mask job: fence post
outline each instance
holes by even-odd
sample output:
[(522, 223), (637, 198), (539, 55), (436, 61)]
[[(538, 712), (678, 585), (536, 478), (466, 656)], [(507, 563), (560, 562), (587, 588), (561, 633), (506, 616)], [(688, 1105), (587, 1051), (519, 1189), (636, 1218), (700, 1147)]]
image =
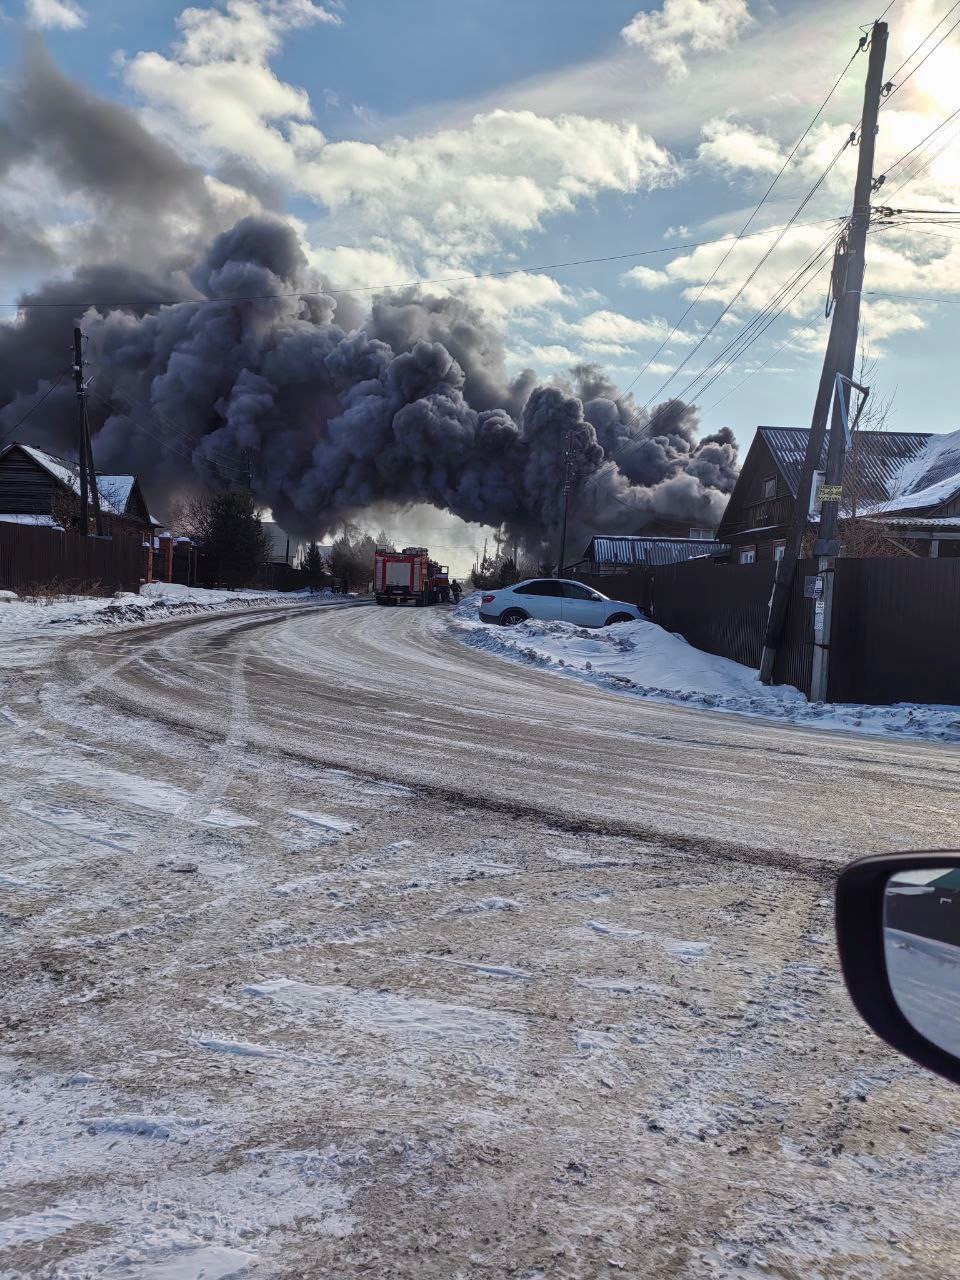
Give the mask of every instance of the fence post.
[(159, 536), (161, 567), (160, 572), (162, 581), (173, 583), (173, 539), (171, 534), (167, 532)]

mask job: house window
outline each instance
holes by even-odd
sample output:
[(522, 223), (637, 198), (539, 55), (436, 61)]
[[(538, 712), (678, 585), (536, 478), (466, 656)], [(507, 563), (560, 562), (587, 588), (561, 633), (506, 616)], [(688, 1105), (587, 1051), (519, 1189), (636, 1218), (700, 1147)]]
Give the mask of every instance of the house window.
[(786, 544), (785, 540), (779, 540), (773, 543), (773, 560), (778, 563), (782, 560), (785, 553)]
[(690, 540), (701, 540), (708, 541), (712, 540), (713, 535), (713, 531), (709, 529), (697, 527), (690, 528), (688, 536)]
[(756, 562), (756, 545), (747, 546), (741, 547), (739, 554), (739, 564), (750, 564)]
[(776, 476), (770, 476), (763, 479), (763, 499), (772, 499), (776, 497), (777, 489), (777, 483)]

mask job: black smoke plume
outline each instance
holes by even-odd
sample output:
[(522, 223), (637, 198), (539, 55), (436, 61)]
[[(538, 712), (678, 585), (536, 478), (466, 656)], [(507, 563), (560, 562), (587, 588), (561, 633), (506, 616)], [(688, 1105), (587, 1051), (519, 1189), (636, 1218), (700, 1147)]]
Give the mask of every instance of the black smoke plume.
[[(617, 402), (614, 388), (597, 367), (580, 366), (560, 385), (539, 385), (532, 370), (508, 377), (501, 339), (476, 310), (454, 298), (401, 292), (364, 306), (346, 295), (319, 294), (295, 233), (281, 218), (257, 214), (236, 220), (230, 206), (263, 203), (263, 190), (214, 200), (205, 173), (151, 134), (131, 111), (96, 97), (64, 76), (40, 43), (27, 43), (20, 76), (0, 93), (0, 178), (23, 166), (44, 169), (64, 194), (85, 200), (95, 214), (73, 236), (68, 275), (62, 251), (7, 198), (15, 186), (0, 187), (0, 265), (52, 274), (55, 280), (21, 300), (29, 305), (0, 330), (0, 439), (69, 368), (72, 325), (80, 323), (86, 336), (96, 461), (102, 470), (138, 473), (158, 509), (173, 495), (250, 476), (256, 496), (291, 533), (317, 537), (374, 506), (428, 503), (472, 521), (506, 528), (507, 536), (533, 550), (552, 537), (559, 520), (565, 446), (571, 449), (575, 491), (570, 545), (595, 532), (638, 532), (660, 521), (714, 526), (736, 475), (736, 445), (728, 431), (698, 440), (694, 408), (673, 401), (646, 415), (629, 399)], [(75, 441), (75, 404), (69, 375), (16, 435), (69, 456)]]
[[(365, 318), (353, 299), (297, 294), (310, 285), (305, 258), (292, 228), (277, 217), (249, 216), (218, 236), (189, 276), (197, 300), (171, 301), (170, 281), (116, 267), (84, 270), (25, 299), (34, 302), (90, 297), (117, 304), (88, 308), (79, 319), (87, 339), (93, 379), (90, 406), (98, 468), (140, 474), (154, 503), (178, 491), (240, 477), (249, 461), (255, 495), (291, 533), (317, 537), (375, 504), (429, 503), (470, 521), (506, 527), (509, 536), (532, 548), (551, 536), (559, 521), (564, 445), (569, 439), (575, 479), (573, 538), (597, 532), (638, 532), (659, 520), (713, 526), (735, 478), (736, 446), (726, 430), (698, 441), (694, 409), (673, 401), (647, 416), (614, 399), (614, 389), (593, 366), (575, 369), (569, 386), (536, 385), (533, 373), (507, 378), (501, 341), (475, 310), (455, 298), (418, 298), (412, 292), (375, 302)], [(34, 307), (0, 334), (1, 427), (14, 418), (64, 367), (73, 316), (70, 309)], [(69, 384), (50, 398), (32, 439), (68, 453), (75, 433)]]

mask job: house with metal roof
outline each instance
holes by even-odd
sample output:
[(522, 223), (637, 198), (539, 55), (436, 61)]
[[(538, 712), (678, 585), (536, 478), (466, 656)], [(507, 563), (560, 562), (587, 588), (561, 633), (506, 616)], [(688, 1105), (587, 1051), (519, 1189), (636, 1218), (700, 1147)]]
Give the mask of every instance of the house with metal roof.
[(729, 554), (730, 547), (712, 539), (681, 537), (642, 536), (595, 536), (584, 551), (580, 564), (588, 573), (599, 574), (621, 573), (631, 568), (670, 565), (693, 559), (722, 557)]
[[(80, 485), (78, 465), (33, 446), (13, 441), (0, 451), (0, 521), (8, 523), (33, 524), (56, 528), (77, 527), (80, 515)], [(154, 523), (136, 476), (97, 474), (97, 483), (105, 533), (109, 535), (131, 535), (144, 539), (152, 537)]]
[[(960, 555), (960, 432), (944, 436), (930, 433), (857, 430), (845, 460), (840, 538), (853, 520), (867, 521), (890, 546), (915, 555)], [(732, 560), (741, 563), (780, 559), (794, 515), (801, 472), (809, 437), (809, 429), (760, 426), (755, 435), (716, 535), (718, 540), (730, 545)], [(825, 474), (827, 447), (825, 440), (818, 467), (809, 517), (815, 523), (819, 516), (818, 490)]]

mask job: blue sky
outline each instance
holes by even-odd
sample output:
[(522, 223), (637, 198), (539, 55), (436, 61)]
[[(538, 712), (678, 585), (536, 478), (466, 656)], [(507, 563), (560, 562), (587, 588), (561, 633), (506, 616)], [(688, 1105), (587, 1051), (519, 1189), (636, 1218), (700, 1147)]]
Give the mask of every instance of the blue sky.
[[(346, 287), (630, 253), (728, 236), (738, 232), (850, 55), (873, 10), (850, 2), (765, 4), (760, 0), (601, 0), (471, 0), (467, 3), (366, 0), (203, 0), (189, 9), (173, 0), (0, 0), (3, 78), (15, 78), (22, 34), (38, 31), (61, 69), (98, 94), (134, 109), (146, 124), (208, 170), (226, 214), (263, 199), (296, 221), (314, 268)], [(697, 376), (831, 232), (831, 220), (846, 212), (856, 155), (849, 150), (715, 330), (696, 347), (773, 242), (774, 234), (742, 241), (721, 264), (727, 244), (450, 286), (481, 306), (503, 336), (511, 367), (533, 366), (546, 377), (560, 376), (573, 360), (601, 363), (621, 388), (631, 383), (640, 403), (685, 391), (701, 405), (704, 430), (729, 424), (746, 446), (757, 423), (807, 423), (825, 334), (823, 269), (784, 314), (706, 390)], [(894, 397), (890, 426), (946, 431), (957, 428), (951, 354), (953, 308), (925, 298), (960, 298), (960, 251), (949, 228), (914, 225), (877, 232), (870, 249), (864, 324), (878, 399)], [(906, 152), (954, 109), (960, 44), (953, 34), (910, 77), (881, 116), (879, 168)], [(866, 59), (859, 56), (750, 230), (783, 226), (857, 119)], [(960, 193), (953, 132), (946, 128), (897, 172), (898, 182), (920, 168), (900, 198), (914, 208), (950, 207)], [(32, 174), (4, 192), (68, 254), (71, 237), (91, 211)], [(936, 27), (950, 0), (895, 0), (887, 73), (920, 45), (902, 80), (951, 24)], [(34, 283), (41, 272), (27, 261), (6, 265), (6, 293)], [(878, 296), (894, 291), (921, 301)]]

